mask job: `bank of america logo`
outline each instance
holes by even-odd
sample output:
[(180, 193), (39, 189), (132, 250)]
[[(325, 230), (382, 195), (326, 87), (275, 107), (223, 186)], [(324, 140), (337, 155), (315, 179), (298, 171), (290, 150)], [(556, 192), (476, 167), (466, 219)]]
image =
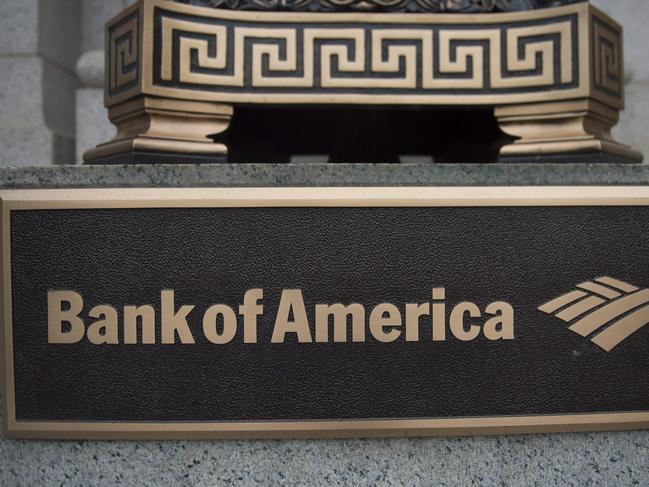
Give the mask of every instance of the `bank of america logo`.
[(553, 300), (539, 307), (540, 311), (553, 315), (562, 320), (571, 324), (569, 329), (582, 336), (587, 337), (594, 335), (591, 341), (608, 352), (612, 350), (640, 329), (649, 324), (649, 289), (640, 289), (628, 283), (609, 277), (602, 277), (577, 285), (576, 289)]

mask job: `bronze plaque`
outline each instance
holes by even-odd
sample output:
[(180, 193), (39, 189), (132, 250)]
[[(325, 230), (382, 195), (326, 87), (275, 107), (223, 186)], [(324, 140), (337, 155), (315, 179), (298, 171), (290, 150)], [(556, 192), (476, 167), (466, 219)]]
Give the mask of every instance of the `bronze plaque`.
[(4, 431), (13, 438), (184, 438), (424, 435), (629, 429), (649, 426), (649, 187), (555, 187), (457, 188), (285, 188), (2, 190), (2, 219)]

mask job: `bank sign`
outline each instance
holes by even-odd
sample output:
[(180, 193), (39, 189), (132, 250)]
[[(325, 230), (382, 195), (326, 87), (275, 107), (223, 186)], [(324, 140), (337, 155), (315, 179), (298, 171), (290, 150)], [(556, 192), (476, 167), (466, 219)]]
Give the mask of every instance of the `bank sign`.
[(3, 344), (3, 424), (8, 436), (34, 438), (212, 438), (461, 434), (644, 428), (649, 424), (649, 187), (583, 187), (483, 188), (282, 188), (22, 190), (2, 191)]

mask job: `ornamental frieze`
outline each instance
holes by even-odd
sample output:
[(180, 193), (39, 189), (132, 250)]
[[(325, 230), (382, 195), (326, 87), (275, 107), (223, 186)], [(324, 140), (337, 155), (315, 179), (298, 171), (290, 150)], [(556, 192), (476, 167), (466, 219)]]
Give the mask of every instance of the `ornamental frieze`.
[(325, 12), (342, 11), (367, 11), (424, 12), (469, 13), (504, 12), (520, 11), (559, 6), (575, 3), (584, 0), (175, 0), (179, 2), (197, 6), (244, 10), (321, 11)]

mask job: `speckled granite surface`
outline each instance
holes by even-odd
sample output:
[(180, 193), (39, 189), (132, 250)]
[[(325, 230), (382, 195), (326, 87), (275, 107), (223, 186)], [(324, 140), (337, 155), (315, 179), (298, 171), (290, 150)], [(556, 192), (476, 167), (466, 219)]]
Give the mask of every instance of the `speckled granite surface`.
[(565, 185), (649, 184), (649, 165), (567, 164), (455, 164), (451, 165), (431, 164), (217, 164), (213, 165), (149, 165), (127, 166), (65, 166), (0, 168), (0, 187), (9, 188), (47, 187), (168, 186), (254, 186), (363, 185), (542, 185), (546, 184)]
[(55, 485), (75, 486), (112, 485), (141, 486), (145, 485), (202, 486), (227, 485), (258, 486), (289, 485), (322, 486), (358, 485), (425, 486), (581, 486), (646, 486), (649, 481), (649, 433), (628, 433), (466, 438), (341, 440), (174, 442), (71, 442), (1, 441), (0, 446), (0, 484), (8, 486)]
[[(466, 438), (317, 440), (285, 441), (115, 442), (56, 442), (0, 440), (0, 485), (14, 486), (41, 485), (87, 486), (92, 485), (178, 485), (197, 486), (230, 485), (292, 485), (523, 486), (612, 486), (649, 485), (649, 431), (617, 433), (572, 434)], [(249, 165), (182, 166), (1, 168), (0, 188), (145, 186), (366, 185), (524, 185), (560, 184), (565, 185), (649, 185), (649, 166), (583, 165), (344, 165)]]

